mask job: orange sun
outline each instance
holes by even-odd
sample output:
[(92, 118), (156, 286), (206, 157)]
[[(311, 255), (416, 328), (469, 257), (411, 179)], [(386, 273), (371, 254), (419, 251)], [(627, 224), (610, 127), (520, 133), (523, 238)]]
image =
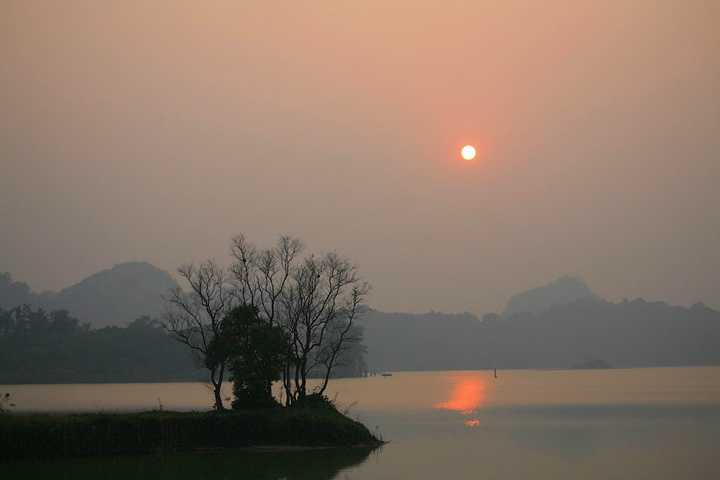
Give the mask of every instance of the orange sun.
[(464, 147), (463, 146), (461, 153), (462, 157), (466, 160), (470, 160), (474, 159), (476, 155), (476, 151), (474, 147), (469, 145), (468, 145)]

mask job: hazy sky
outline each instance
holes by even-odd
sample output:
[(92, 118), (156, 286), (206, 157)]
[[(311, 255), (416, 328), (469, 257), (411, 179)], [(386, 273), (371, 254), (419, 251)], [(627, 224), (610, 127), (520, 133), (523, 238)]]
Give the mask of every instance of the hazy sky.
[[(373, 285), (370, 306), (385, 311), (482, 313), (502, 310), (509, 296), (568, 274), (582, 277), (595, 292), (613, 301), (641, 297), (686, 306), (698, 301), (720, 309), (720, 3), (716, 1), (316, 1), (0, 1), (0, 268), (37, 291), (62, 289), (95, 272), (129, 260), (147, 261), (172, 272), (180, 263), (212, 257), (227, 263), (230, 237), (241, 232), (261, 245), (271, 245), (282, 232), (301, 237), (313, 251), (335, 249), (350, 256)], [(464, 144), (475, 144), (480, 154), (472, 163), (460, 159)]]

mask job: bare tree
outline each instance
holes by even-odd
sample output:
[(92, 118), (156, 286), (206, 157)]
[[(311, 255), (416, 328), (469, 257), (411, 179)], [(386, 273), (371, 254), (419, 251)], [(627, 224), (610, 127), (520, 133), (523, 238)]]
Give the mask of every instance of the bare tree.
[(236, 304), (236, 297), (230, 288), (226, 271), (211, 259), (196, 265), (192, 263), (185, 264), (178, 268), (178, 273), (186, 280), (190, 287), (190, 292), (185, 292), (179, 287), (174, 287), (165, 299), (170, 303), (161, 319), (162, 326), (176, 339), (189, 346), (193, 353), (198, 367), (207, 368), (210, 374), (209, 382), (213, 390), (216, 410), (224, 410), (221, 392), (226, 364), (223, 352), (223, 341), (221, 331), (221, 326), (228, 313)]
[(369, 284), (365, 283), (353, 284), (348, 295), (340, 302), (345, 305), (341, 305), (337, 319), (327, 328), (327, 338), (320, 347), (317, 357), (317, 361), (325, 370), (323, 382), (318, 393), (323, 394), (329, 381), (331, 373), (338, 367), (346, 367), (352, 360), (351, 353), (361, 340), (361, 329), (356, 328), (355, 319), (363, 314), (367, 308), (362, 303), (364, 297), (370, 290)]
[(262, 250), (258, 250), (256, 246), (247, 240), (244, 235), (240, 234), (233, 237), (230, 248), (231, 254), (236, 260), (231, 269), (234, 278), (233, 285), (240, 302), (257, 307), (272, 325), (276, 322), (279, 300), (288, 285), (296, 260), (305, 248), (304, 243), (298, 239), (288, 235), (281, 236), (274, 247)]
[(293, 375), (286, 378), (285, 389), (292, 392), (292, 402), (306, 396), (308, 392), (307, 380), (312, 372), (324, 367), (322, 383), (317, 392), (321, 394), (325, 391), (333, 369), (342, 361), (344, 352), (359, 338), (351, 334), (354, 321), (362, 312), (362, 303), (370, 288), (370, 284), (361, 281), (357, 273), (358, 266), (336, 252), (323, 254), (318, 260), (313, 256), (306, 258), (300, 266), (293, 271), (291, 283), (282, 297), (282, 325), (290, 335), (294, 350), (295, 360)]
[(326, 253), (317, 258), (313, 255), (300, 260), (304, 246), (303, 242), (291, 236), (281, 236), (276, 245), (271, 249), (259, 250), (242, 235), (237, 235), (232, 239), (231, 252), (236, 261), (231, 268), (236, 294), (240, 302), (258, 307), (271, 324), (279, 324), (291, 340), (294, 355), (285, 364), (283, 382), (287, 404), (307, 395), (307, 379), (311, 373), (323, 375), (323, 381), (318, 393), (325, 391), (333, 369), (345, 360), (344, 353), (359, 339), (353, 324), (363, 310), (362, 302), (370, 289), (369, 284), (361, 281), (358, 275), (358, 266), (336, 252)]

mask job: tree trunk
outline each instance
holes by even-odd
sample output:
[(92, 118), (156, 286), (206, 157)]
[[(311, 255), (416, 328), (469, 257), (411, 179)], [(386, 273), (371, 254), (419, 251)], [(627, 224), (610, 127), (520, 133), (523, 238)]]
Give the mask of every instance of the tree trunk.
[(224, 374), (224, 363), (221, 363), (219, 368), (218, 379), (219, 380), (215, 380), (215, 376), (216, 370), (211, 370), (211, 383), (213, 387), (213, 391), (215, 400), (214, 408), (218, 411), (223, 411), (224, 407), (221, 392)]
[(221, 396), (220, 385), (214, 385), (215, 408), (218, 411), (223, 411), (224, 409), (223, 401)]

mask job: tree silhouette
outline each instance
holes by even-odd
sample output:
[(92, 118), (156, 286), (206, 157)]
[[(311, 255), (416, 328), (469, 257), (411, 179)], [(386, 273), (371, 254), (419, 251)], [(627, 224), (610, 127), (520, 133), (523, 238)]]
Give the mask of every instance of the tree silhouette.
[(216, 410), (224, 410), (221, 392), (225, 371), (227, 358), (224, 354), (224, 341), (222, 333), (222, 322), (235, 305), (237, 297), (231, 293), (226, 271), (212, 260), (208, 260), (198, 265), (185, 264), (178, 268), (178, 272), (190, 286), (190, 292), (185, 292), (179, 287), (173, 288), (166, 299), (170, 304), (161, 319), (162, 325), (174, 338), (190, 347), (195, 357), (197, 365), (209, 370), (209, 381), (213, 390)]

